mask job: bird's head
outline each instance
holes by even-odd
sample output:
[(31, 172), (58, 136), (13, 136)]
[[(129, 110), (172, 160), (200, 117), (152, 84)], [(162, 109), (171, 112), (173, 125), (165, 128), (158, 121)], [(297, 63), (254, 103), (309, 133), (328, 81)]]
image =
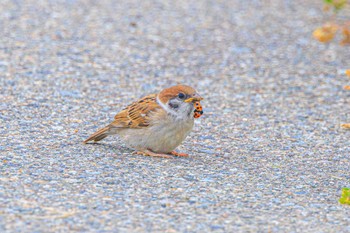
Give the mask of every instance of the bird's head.
[(158, 95), (158, 100), (160, 104), (168, 113), (174, 116), (179, 119), (193, 118), (194, 102), (199, 101), (203, 99), (197, 92), (196, 90), (189, 86), (183, 85), (176, 85), (165, 89), (161, 91)]

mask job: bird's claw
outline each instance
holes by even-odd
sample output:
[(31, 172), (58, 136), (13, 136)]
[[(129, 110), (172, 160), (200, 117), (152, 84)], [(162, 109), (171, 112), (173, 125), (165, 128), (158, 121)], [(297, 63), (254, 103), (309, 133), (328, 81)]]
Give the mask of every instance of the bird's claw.
[(189, 157), (189, 155), (185, 153), (181, 153), (174, 151), (173, 151), (169, 154), (171, 154), (178, 157)]
[(165, 158), (174, 158), (171, 156), (166, 154), (156, 153), (149, 150), (144, 150), (146, 151), (137, 151), (136, 154), (141, 155), (154, 157)]

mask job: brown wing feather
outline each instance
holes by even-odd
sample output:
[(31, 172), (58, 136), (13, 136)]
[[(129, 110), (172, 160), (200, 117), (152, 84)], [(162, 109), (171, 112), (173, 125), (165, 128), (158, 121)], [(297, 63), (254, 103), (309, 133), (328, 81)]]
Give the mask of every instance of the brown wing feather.
[(156, 100), (156, 94), (152, 94), (145, 97), (135, 102), (128, 106), (120, 112), (114, 117), (115, 119), (113, 122), (104, 128), (99, 130), (93, 134), (87, 139), (83, 142), (86, 143), (92, 141), (99, 141), (112, 134), (115, 134), (114, 128), (139, 128), (146, 127), (150, 124), (149, 119), (149, 115), (153, 112), (162, 109), (158, 104)]
[(138, 128), (147, 127), (149, 124), (149, 114), (154, 111), (161, 108), (158, 104), (156, 100), (156, 94), (151, 94), (135, 102), (128, 106), (120, 112), (114, 117), (115, 119), (110, 125), (111, 127), (124, 128)]

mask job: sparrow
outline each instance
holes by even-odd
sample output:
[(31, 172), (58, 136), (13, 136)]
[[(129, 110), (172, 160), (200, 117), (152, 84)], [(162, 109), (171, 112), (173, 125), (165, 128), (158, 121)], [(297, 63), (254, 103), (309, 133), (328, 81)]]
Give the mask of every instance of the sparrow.
[[(182, 143), (189, 134), (194, 125), (194, 118), (198, 118), (198, 108), (199, 102), (203, 99), (194, 88), (184, 85), (177, 85), (165, 89), (156, 94), (150, 94), (129, 105), (121, 111), (114, 117), (114, 121), (105, 127), (97, 131), (83, 142), (86, 143), (91, 141), (96, 142), (108, 137), (106, 136), (117, 134), (125, 142), (127, 146), (135, 150), (137, 154), (156, 157), (169, 158), (173, 157), (170, 155), (188, 157), (188, 154), (175, 152), (174, 149)], [(200, 115), (204, 112), (200, 111)]]

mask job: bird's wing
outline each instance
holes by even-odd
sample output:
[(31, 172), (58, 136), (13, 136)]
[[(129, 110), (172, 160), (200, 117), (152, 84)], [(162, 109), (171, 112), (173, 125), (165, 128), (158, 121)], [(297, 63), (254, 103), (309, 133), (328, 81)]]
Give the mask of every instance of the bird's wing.
[(149, 126), (150, 122), (149, 116), (152, 112), (162, 110), (161, 106), (157, 103), (156, 98), (157, 94), (153, 94), (146, 96), (139, 100), (131, 104), (124, 109), (115, 116), (115, 120), (110, 124), (110, 127), (123, 128), (141, 128)]

